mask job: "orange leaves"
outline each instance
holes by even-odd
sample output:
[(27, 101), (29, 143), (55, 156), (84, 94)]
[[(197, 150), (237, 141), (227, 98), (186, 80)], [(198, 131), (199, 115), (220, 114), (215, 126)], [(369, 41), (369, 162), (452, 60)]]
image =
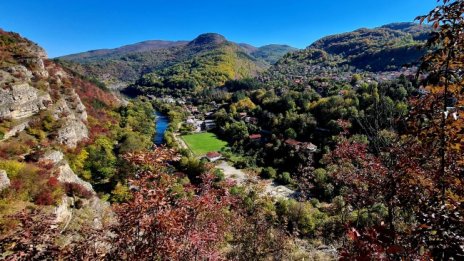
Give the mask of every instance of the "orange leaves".
[(147, 152), (140, 152), (128, 153), (124, 155), (124, 159), (136, 165), (150, 165), (154, 166), (158, 165), (164, 167), (170, 161), (176, 161), (180, 160), (180, 156), (175, 150), (163, 147), (155, 147), (151, 151)]

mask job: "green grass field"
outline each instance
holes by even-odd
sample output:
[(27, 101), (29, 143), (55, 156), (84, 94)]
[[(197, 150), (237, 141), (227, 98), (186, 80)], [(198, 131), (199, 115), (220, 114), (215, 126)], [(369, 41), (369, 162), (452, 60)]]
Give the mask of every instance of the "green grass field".
[(217, 138), (215, 134), (211, 133), (198, 133), (200, 134), (185, 135), (181, 137), (185, 142), (192, 152), (197, 156), (205, 155), (206, 153), (214, 151), (219, 151), (227, 145), (227, 142), (221, 140)]

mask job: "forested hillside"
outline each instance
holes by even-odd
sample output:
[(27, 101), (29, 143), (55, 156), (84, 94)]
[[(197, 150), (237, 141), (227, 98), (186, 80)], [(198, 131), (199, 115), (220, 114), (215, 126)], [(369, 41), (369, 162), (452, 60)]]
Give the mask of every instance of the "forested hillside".
[[(0, 259), (13, 260), (364, 260), (464, 260), (464, 120), (462, 116), (464, 76), (464, 0), (440, 0), (440, 5), (412, 23), (397, 23), (324, 37), (300, 51), (285, 45), (254, 46), (234, 43), (215, 33), (202, 34), (190, 42), (148, 41), (115, 49), (102, 49), (49, 60), (41, 47), (15, 33), (0, 30)], [(154, 143), (155, 131), (163, 137)], [(121, 86), (120, 93), (107, 87)], [(162, 121), (164, 128), (155, 128)]]
[[(252, 76), (263, 70), (287, 53), (296, 49), (289, 46), (277, 45), (271, 45), (258, 48), (243, 44), (239, 45), (226, 40), (222, 35), (210, 33), (201, 35), (189, 42), (185, 41), (170, 42), (166, 41), (147, 41), (114, 49), (108, 49), (96, 50), (78, 54), (68, 55), (57, 59), (79, 73), (104, 83), (110, 87), (124, 87), (148, 73), (163, 76), (174, 74), (173, 79), (167, 81), (173, 81), (175, 85), (184, 85), (188, 88), (192, 84), (198, 87), (213, 86), (223, 84), (225, 80), (235, 79)], [(184, 74), (190, 74), (190, 68), (196, 76), (188, 77)]]
[(312, 80), (328, 79), (349, 81), (352, 73), (359, 73), (367, 75), (375, 80), (390, 79), (397, 77), (402, 73), (415, 74), (413, 68), (419, 64), (421, 58), (425, 53), (424, 44), (431, 31), (430, 26), (411, 23), (395, 23), (372, 29), (360, 29), (352, 32), (329, 36), (320, 39), (303, 50), (287, 54), (265, 73), (260, 78), (267, 82), (284, 82), (288, 85), (305, 85)]

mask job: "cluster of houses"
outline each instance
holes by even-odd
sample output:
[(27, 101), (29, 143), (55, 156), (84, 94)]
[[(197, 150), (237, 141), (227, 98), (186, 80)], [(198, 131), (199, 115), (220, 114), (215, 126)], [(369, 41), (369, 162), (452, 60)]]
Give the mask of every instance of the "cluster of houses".
[[(215, 120), (213, 118), (213, 114), (226, 104), (217, 104), (212, 101), (210, 111), (206, 112), (202, 112), (197, 106), (187, 103), (185, 99), (175, 99), (171, 97), (165, 97), (156, 99), (166, 103), (176, 103), (183, 106), (183, 107), (189, 114), (189, 115), (184, 123), (190, 126), (190, 128), (194, 133), (198, 133), (211, 130), (217, 127)], [(305, 150), (313, 153), (317, 151), (317, 146), (309, 142), (303, 142), (292, 139), (288, 139), (283, 142), (292, 149), (301, 150)], [(265, 130), (261, 130), (260, 132), (249, 135), (249, 141), (257, 143), (267, 143), (270, 139), (272, 132)], [(247, 123), (257, 125), (258, 123), (258, 118), (250, 116), (245, 112), (241, 112), (239, 115), (240, 119)], [(211, 162), (214, 162), (223, 158), (221, 153), (217, 152), (208, 152), (204, 157)]]
[(185, 124), (190, 125), (192, 130), (197, 133), (199, 132), (212, 130), (212, 129), (216, 128), (216, 123), (214, 119), (212, 118), (215, 111), (216, 111), (221, 107), (214, 103), (214, 102), (210, 104), (213, 106), (213, 110), (209, 111), (205, 113), (201, 113), (197, 107), (193, 105), (186, 105), (185, 107), (188, 112), (190, 112), (190, 116), (187, 117)]

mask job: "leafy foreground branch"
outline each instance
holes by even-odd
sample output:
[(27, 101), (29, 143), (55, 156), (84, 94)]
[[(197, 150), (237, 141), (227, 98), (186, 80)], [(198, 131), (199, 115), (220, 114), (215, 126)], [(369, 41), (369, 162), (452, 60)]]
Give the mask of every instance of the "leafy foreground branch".
[(16, 220), (13, 227), (1, 227), (3, 232), (0, 241), (0, 251), (7, 260), (36, 260), (55, 259), (90, 260), (220, 260), (226, 259), (245, 260), (282, 259), (287, 253), (289, 242), (285, 232), (276, 228), (256, 200), (251, 204), (244, 204), (243, 199), (229, 193), (232, 184), (224, 182), (218, 184), (210, 172), (204, 173), (201, 178), (202, 182), (197, 187), (187, 183), (184, 187), (179, 182), (182, 173), (172, 173), (171, 163), (179, 159), (178, 155), (172, 150), (157, 147), (154, 151), (125, 154), (125, 159), (133, 165), (135, 178), (130, 180), (132, 196), (129, 201), (113, 206), (118, 221), (101, 229), (86, 227), (81, 229), (79, 235), (63, 246), (58, 244), (61, 233), (67, 234), (54, 223), (54, 217), (34, 209), (24, 211), (9, 218)]

